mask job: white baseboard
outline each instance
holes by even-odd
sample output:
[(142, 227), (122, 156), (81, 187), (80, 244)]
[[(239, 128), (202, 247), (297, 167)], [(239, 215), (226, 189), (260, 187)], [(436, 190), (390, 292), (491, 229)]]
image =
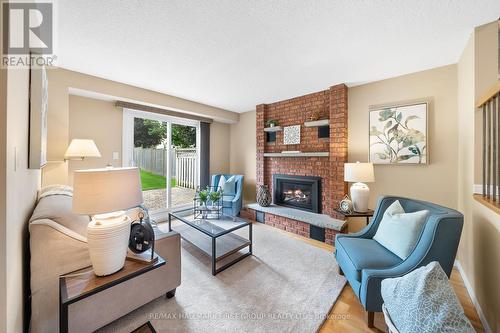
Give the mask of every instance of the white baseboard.
[(477, 312), (483, 326), (484, 332), (486, 333), (490, 333), (492, 332), (486, 319), (479, 303), (477, 299), (474, 291), (459, 261), (460, 260), (455, 260), (454, 266), (457, 268), (463, 281), (466, 288), (474, 306)]

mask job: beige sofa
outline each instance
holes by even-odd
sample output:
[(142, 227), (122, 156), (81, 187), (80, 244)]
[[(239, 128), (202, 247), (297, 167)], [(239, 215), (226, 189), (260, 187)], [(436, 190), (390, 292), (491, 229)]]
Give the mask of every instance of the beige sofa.
[[(45, 189), (41, 195), (29, 223), (31, 264), (31, 332), (59, 332), (59, 276), (91, 265), (86, 242), (86, 233), (89, 217), (76, 215), (71, 212), (72, 203), (71, 188), (60, 188)], [(102, 302), (112, 302), (113, 306), (106, 307), (106, 311), (102, 311), (102, 307), (89, 304), (78, 305), (69, 311), (69, 332), (91, 332), (115, 320), (152, 300), (168, 293), (170, 297), (175, 294), (175, 289), (181, 282), (180, 235), (174, 232), (164, 233), (155, 227), (156, 239), (156, 252), (168, 261), (166, 265), (128, 281), (111, 293), (98, 293), (94, 299), (88, 300), (102, 305)], [(132, 210), (126, 213), (136, 220), (137, 210)]]

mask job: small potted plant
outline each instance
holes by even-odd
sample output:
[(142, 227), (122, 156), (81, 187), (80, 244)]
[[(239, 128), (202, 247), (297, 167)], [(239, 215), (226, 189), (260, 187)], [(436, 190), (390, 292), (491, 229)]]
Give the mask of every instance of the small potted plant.
[(266, 121), (266, 125), (267, 127), (271, 127), (278, 126), (278, 121), (276, 119), (273, 119)]
[(212, 207), (220, 200), (222, 195), (221, 191), (211, 191), (209, 194), (209, 198), (212, 204)]
[(198, 192), (198, 198), (200, 202), (200, 208), (202, 209), (206, 209), (206, 205), (209, 195), (209, 191), (205, 189)]

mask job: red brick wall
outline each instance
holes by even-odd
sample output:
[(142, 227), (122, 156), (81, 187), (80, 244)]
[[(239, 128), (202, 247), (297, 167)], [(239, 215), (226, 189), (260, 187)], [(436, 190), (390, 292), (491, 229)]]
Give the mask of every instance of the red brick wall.
[(286, 231), (305, 237), (309, 238), (310, 232), (310, 225), (306, 223), (299, 221), (293, 220), (283, 217), (275, 215), (269, 214), (265, 214), (265, 224), (267, 224)]
[[(327, 90), (269, 104), (261, 104), (256, 107), (257, 134), (257, 161), (256, 180), (257, 186), (267, 184), (272, 191), (272, 174), (276, 173), (306, 176), (318, 176), (322, 178), (322, 212), (337, 218), (343, 218), (333, 211), (347, 192), (347, 185), (343, 180), (343, 165), (347, 160), (347, 87), (342, 84), (334, 86)], [(275, 143), (266, 143), (264, 131), (265, 122), (271, 119), (277, 119), (280, 126), (301, 125), (301, 143), (297, 145), (283, 145), (283, 132), (278, 132)], [(263, 156), (264, 152), (280, 152), (284, 150), (298, 150), (304, 152), (330, 152), (330, 157), (278, 157), (272, 158)], [(317, 127), (308, 128), (302, 125), (312, 117), (319, 119), (330, 119), (330, 138), (319, 139), (317, 133)]]
[[(266, 105), (265, 110), (265, 121), (272, 119), (278, 120), (280, 126), (303, 125), (305, 121), (308, 121), (310, 116), (315, 115), (320, 117), (316, 119), (325, 119), (329, 118), (329, 105), (330, 99), (328, 90), (319, 92), (295, 98)], [(329, 151), (329, 139), (317, 139), (317, 127), (309, 127), (301, 126), (301, 142), (297, 145), (283, 145), (283, 131), (277, 132), (276, 137), (276, 141), (272, 143), (265, 143), (265, 152), (280, 152), (284, 150), (299, 150), (303, 152), (308, 152)]]

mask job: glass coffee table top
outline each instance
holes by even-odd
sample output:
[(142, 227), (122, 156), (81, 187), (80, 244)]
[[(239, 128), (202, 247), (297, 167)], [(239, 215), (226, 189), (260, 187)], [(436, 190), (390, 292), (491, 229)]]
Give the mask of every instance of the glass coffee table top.
[(232, 217), (224, 215), (221, 215), (219, 219), (208, 219), (196, 218), (195, 219), (192, 208), (184, 210), (170, 213), (171, 216), (180, 221), (190, 226), (211, 237), (218, 237), (236, 230), (246, 226), (251, 223), (238, 217)]
[[(212, 274), (215, 275), (252, 254), (252, 223), (238, 217), (233, 217), (222, 215), (217, 219), (209, 219), (195, 218), (192, 208), (185, 210), (169, 213), (169, 229), (178, 232), (185, 241), (189, 242), (211, 258)], [(248, 247), (248, 251), (244, 253), (240, 251)], [(244, 230), (239, 230), (246, 227), (248, 233)], [(218, 265), (219, 261), (222, 266)]]

